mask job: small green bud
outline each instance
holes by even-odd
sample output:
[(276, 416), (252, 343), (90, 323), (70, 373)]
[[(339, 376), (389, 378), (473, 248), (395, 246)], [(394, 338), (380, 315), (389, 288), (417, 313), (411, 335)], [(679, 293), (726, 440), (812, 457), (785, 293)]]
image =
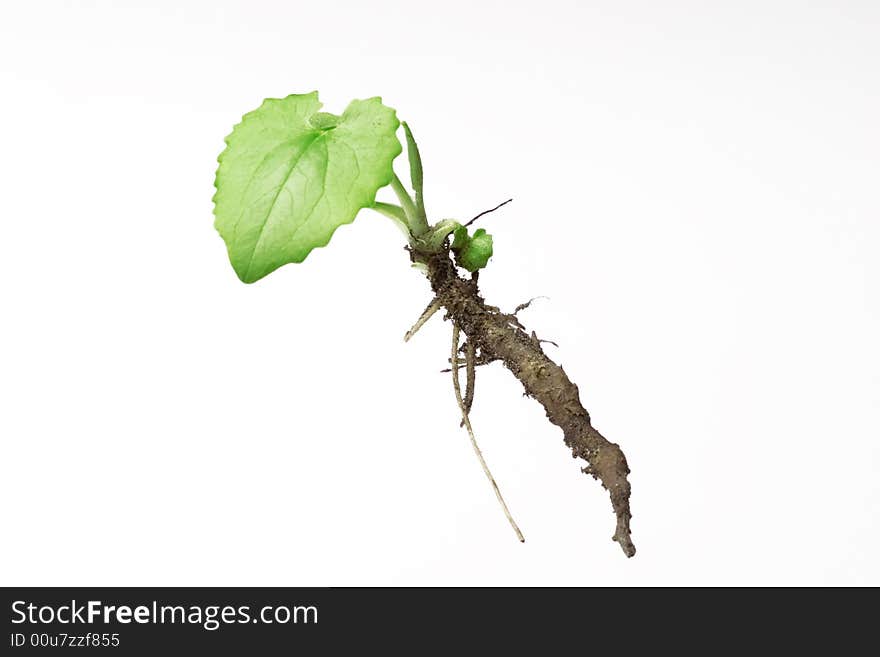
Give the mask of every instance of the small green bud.
[(466, 226), (460, 225), (455, 228), (451, 247), (455, 252), (461, 249), (468, 243), (468, 232)]
[[(493, 241), (492, 236), (483, 229), (477, 229), (472, 237), (465, 237), (465, 244), (456, 251), (456, 259), (458, 264), (468, 271), (473, 272), (485, 267), (493, 254)], [(454, 250), (456, 242), (459, 242), (459, 231), (456, 230), (453, 245)]]

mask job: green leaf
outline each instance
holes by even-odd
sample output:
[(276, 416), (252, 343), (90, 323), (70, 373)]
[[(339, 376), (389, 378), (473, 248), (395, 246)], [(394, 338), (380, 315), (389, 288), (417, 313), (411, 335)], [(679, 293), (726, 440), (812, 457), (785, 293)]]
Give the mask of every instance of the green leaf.
[(476, 230), (473, 236), (468, 239), (466, 243), (457, 253), (457, 260), (458, 264), (470, 272), (474, 272), (486, 266), (493, 253), (493, 243), (492, 236), (487, 233), (481, 228)]
[(321, 112), (317, 92), (278, 99), (266, 99), (258, 109), (247, 114), (226, 139), (227, 147), (220, 156), (215, 182), (215, 226), (226, 243), (231, 263), (242, 282), (253, 283), (285, 264), (303, 261), (314, 248), (325, 246), (338, 226), (352, 222), (360, 209), (372, 206), (378, 189), (390, 183), (393, 175), (392, 161), (403, 150), (395, 134), (399, 124), (394, 110), (384, 106), (379, 98), (352, 101), (341, 117)]
[(462, 225), (459, 225), (454, 229), (453, 240), (451, 248), (456, 251), (461, 249), (468, 243), (468, 231), (466, 227)]
[(420, 219), (426, 221), (426, 213), (423, 195), (423, 174), (422, 163), (419, 150), (408, 124), (402, 121), (407, 143), (407, 154), (410, 167), (411, 179), (412, 186), (415, 193), (415, 200), (416, 210)]
[(313, 128), (324, 130), (332, 129), (338, 125), (340, 118), (338, 115), (322, 112), (317, 112), (310, 118), (309, 123)]

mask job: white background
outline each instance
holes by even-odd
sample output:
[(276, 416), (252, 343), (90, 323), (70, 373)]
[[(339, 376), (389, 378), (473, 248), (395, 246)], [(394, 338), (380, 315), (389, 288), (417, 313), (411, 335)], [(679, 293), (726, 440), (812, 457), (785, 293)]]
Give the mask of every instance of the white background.
[[(0, 10), (0, 179), (2, 186), (0, 370), (0, 582), (7, 585), (716, 584), (880, 584), (880, 372), (880, 74), (880, 5), (872, 2), (285, 2), (5, 2)], [(496, 255), (481, 281), (488, 302), (508, 308), (535, 295), (548, 295), (523, 314), (576, 382), (598, 429), (625, 449), (632, 470), (635, 558), (627, 561), (611, 539), (613, 519), (607, 493), (580, 471), (540, 408), (498, 364), (480, 372), (473, 421), (484, 452), (528, 541), (520, 546), (507, 525), (461, 429), (445, 365), (451, 328), (437, 317), (408, 345), (400, 338), (430, 298), (426, 282), (409, 264), (392, 222), (366, 211), (329, 246), (249, 287), (237, 281), (212, 222), (213, 174), (225, 134), (264, 98), (319, 89), (328, 111), (340, 112), (350, 99), (379, 95), (412, 125), (426, 161), (426, 201), (433, 218), (467, 218), (513, 195), (515, 202), (481, 221), (495, 235)]]

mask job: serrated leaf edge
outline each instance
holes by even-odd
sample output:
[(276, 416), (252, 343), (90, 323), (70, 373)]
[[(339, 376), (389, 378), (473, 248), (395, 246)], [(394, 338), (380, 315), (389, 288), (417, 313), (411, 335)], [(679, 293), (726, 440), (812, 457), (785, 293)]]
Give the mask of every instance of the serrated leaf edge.
[[(303, 262), (314, 249), (323, 248), (327, 246), (335, 233), (340, 227), (353, 223), (360, 211), (373, 205), (379, 190), (390, 184), (394, 176), (393, 161), (402, 153), (403, 147), (397, 139), (398, 149), (389, 162), (387, 175), (381, 178), (382, 182), (367, 203), (360, 206), (351, 218), (341, 222), (331, 229), (324, 243), (318, 243), (308, 249), (300, 259), (291, 260), (262, 275), (258, 278), (251, 280), (244, 279), (236, 272), (240, 280), (248, 285), (254, 283), (287, 264), (297, 264)], [(238, 126), (245, 122), (247, 118), (262, 109), (266, 103), (271, 102), (283, 101), (293, 96), (314, 96), (318, 103), (318, 111), (324, 106), (319, 100), (317, 90), (306, 94), (290, 94), (283, 98), (267, 98), (256, 108), (244, 114), (239, 122), (235, 124), (230, 132), (224, 139), (226, 146), (216, 158), (218, 166), (214, 179), (215, 192), (212, 198), (215, 230), (219, 233), (217, 226), (216, 201), (219, 192), (218, 181), (219, 166), (230, 147), (230, 139)], [(353, 99), (348, 106), (357, 101), (365, 102), (375, 100), (384, 105), (381, 96), (375, 96), (362, 99)], [(397, 109), (386, 106), (391, 111), (395, 121), (394, 132), (396, 133), (401, 123), (397, 115)], [(231, 251), (228, 244), (227, 252)]]

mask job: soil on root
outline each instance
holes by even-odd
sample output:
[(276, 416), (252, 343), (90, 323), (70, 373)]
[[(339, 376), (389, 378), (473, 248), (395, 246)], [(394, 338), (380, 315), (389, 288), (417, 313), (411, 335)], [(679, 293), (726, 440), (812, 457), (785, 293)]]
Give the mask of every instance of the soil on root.
[(447, 312), (448, 316), (466, 336), (471, 349), (479, 349), (482, 363), (498, 360), (523, 384), (526, 395), (535, 399), (543, 406), (550, 422), (562, 429), (565, 443), (572, 451), (573, 457), (583, 459), (588, 463), (581, 471), (594, 476), (609, 492), (616, 519), (616, 527), (613, 537), (628, 558), (637, 552), (631, 538), (630, 484), (626, 478), (630, 471), (625, 456), (618, 445), (607, 440), (592, 426), (590, 416), (581, 403), (577, 386), (570, 380), (562, 368), (546, 355), (537, 336), (528, 334), (517, 318), (486, 304), (480, 295), (476, 275), (469, 279), (460, 277), (448, 251), (431, 255), (411, 250), (412, 260), (425, 266), (436, 300)]

